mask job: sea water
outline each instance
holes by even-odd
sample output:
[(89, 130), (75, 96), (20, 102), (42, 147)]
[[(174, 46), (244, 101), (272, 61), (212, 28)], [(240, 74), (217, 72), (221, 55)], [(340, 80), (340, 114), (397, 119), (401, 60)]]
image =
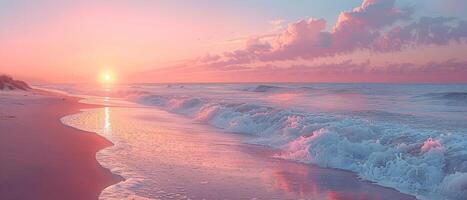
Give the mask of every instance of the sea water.
[[(123, 99), (141, 106), (155, 107), (200, 123), (206, 124), (229, 133), (248, 135), (247, 143), (264, 145), (281, 150), (274, 157), (314, 164), (324, 167), (348, 170), (355, 172), (363, 179), (376, 182), (381, 185), (388, 186), (424, 199), (464, 199), (467, 195), (467, 85), (415, 84), (133, 84), (113, 86), (104, 90), (93, 87), (88, 88), (58, 85), (41, 87), (60, 89), (72, 93)], [(65, 123), (71, 123), (72, 118), (64, 118)]]

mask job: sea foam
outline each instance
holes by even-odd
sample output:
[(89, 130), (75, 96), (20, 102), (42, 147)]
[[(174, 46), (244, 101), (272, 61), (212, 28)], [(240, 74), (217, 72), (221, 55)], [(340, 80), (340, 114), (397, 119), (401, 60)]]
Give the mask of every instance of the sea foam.
[[(356, 172), (364, 179), (374, 181), (382, 185), (389, 186), (425, 199), (437, 199), (443, 197), (447, 197), (451, 199), (461, 199), (466, 196), (467, 150), (467, 138), (462, 133), (444, 132), (440, 130), (427, 129), (402, 123), (369, 120), (358, 116), (344, 115), (325, 112), (306, 112), (283, 108), (246, 102), (242, 103), (233, 103), (203, 97), (181, 96), (146, 95), (136, 99), (139, 103), (155, 106), (201, 121), (230, 132), (253, 135), (257, 136), (247, 142), (265, 145), (284, 150), (277, 157), (334, 168), (349, 170)], [(277, 87), (260, 87), (262, 93), (271, 90), (277, 91)], [(247, 90), (251, 92), (259, 92), (255, 90)]]

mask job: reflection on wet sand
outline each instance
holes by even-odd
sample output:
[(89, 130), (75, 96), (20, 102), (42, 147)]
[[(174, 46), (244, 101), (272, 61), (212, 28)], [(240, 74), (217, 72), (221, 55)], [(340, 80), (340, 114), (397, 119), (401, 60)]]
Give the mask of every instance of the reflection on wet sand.
[(360, 181), (354, 173), (338, 170), (322, 168), (315, 166), (286, 161), (280, 161), (275, 164), (269, 180), (271, 181), (273, 186), (282, 190), (285, 192), (294, 194), (298, 197), (305, 199), (346, 200), (352, 199), (367, 200), (379, 200), (386, 199), (390, 200), (395, 199), (416, 199), (413, 197), (396, 192), (392, 189), (379, 186), (364, 181)]

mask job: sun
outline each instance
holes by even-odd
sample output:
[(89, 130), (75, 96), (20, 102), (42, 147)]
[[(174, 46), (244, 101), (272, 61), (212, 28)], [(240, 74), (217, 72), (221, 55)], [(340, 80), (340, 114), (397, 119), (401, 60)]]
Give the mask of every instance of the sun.
[(113, 80), (114, 78), (112, 73), (110, 72), (105, 72), (101, 74), (100, 81), (103, 83), (109, 84), (113, 82), (115, 80)]
[(109, 74), (104, 74), (104, 77), (103, 77), (105, 81), (110, 81), (111, 79), (111, 75)]

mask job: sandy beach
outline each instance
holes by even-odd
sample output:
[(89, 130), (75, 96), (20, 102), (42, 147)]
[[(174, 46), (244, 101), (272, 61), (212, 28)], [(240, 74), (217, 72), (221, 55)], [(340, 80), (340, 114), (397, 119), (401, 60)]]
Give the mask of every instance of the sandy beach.
[(119, 181), (119, 177), (112, 174), (98, 163), (95, 157), (96, 152), (113, 144), (93, 133), (88, 133), (62, 125), (59, 120), (63, 116), (77, 112), (81, 109), (90, 106), (78, 103), (76, 98), (61, 96), (35, 91), (33, 92), (0, 92), (0, 199), (10, 200), (21, 199), (97, 199), (101, 191), (108, 186)]

